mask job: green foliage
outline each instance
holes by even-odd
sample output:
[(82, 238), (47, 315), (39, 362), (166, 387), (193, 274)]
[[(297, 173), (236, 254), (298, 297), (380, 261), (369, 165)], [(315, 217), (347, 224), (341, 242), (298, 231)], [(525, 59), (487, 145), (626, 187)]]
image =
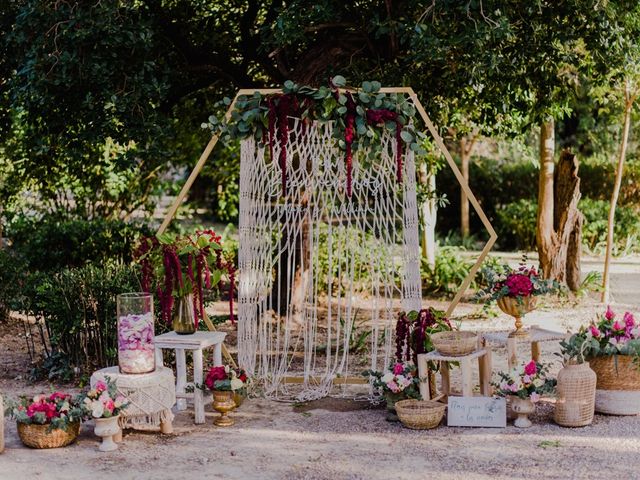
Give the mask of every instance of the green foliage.
[(473, 264), (473, 260), (465, 258), (461, 253), (464, 251), (460, 248), (451, 246), (442, 246), (437, 249), (435, 264), (433, 267), (428, 264), (425, 258), (422, 259), (422, 284), (427, 293), (451, 295), (457, 291), (460, 285), (469, 272)]
[[(104, 260), (99, 264), (88, 264), (78, 268), (64, 269), (56, 273), (36, 273), (28, 275), (24, 287), (24, 295), (19, 309), (46, 321), (53, 350), (63, 356), (51, 364), (57, 367), (68, 359), (69, 366), (85, 372), (115, 364), (117, 355), (116, 332), (116, 296), (121, 293), (140, 291), (140, 286), (135, 268), (113, 261)], [(69, 369), (60, 369), (60, 375), (64, 378)]]
[(14, 254), (24, 259), (28, 269), (32, 271), (58, 271), (65, 267), (78, 267), (90, 262), (98, 262), (107, 259), (116, 259), (126, 263), (131, 262), (133, 249), (139, 237), (152, 233), (145, 224), (98, 219), (90, 221), (78, 219), (59, 218), (52, 215), (44, 217), (25, 217), (17, 218), (8, 226), (6, 234), (11, 239)]
[(496, 212), (498, 222), (497, 229), (500, 237), (513, 241), (517, 250), (532, 251), (536, 249), (536, 231), (537, 209), (537, 202), (526, 199), (521, 199), (515, 202), (506, 204)]
[(6, 320), (9, 312), (14, 306), (15, 299), (19, 297), (21, 293), (22, 279), (25, 274), (26, 268), (24, 260), (8, 249), (0, 249), (0, 321)]

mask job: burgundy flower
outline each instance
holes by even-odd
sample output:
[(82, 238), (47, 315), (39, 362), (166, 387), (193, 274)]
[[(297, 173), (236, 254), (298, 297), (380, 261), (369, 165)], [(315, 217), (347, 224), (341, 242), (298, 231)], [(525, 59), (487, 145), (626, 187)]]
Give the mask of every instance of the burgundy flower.
[(527, 297), (531, 295), (533, 291), (533, 285), (528, 275), (519, 273), (515, 273), (508, 275), (505, 284), (509, 290), (509, 295), (514, 297), (521, 296)]

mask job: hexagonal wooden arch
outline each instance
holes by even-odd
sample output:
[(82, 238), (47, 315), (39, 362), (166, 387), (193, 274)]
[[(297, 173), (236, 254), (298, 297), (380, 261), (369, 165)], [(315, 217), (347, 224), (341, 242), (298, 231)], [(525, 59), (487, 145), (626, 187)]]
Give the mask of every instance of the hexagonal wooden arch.
[[(460, 171), (414, 91), (411, 87), (387, 87), (379, 89), (379, 93), (392, 93), (408, 95), (432, 136), (438, 148), (444, 156), (467, 197), (489, 234), (489, 238), (478, 258), (461, 284), (457, 293), (447, 308), (446, 315), (450, 316), (468, 288), (484, 260), (497, 240), (497, 234)], [(214, 134), (204, 150), (190, 175), (166, 215), (158, 231), (159, 234), (164, 232), (176, 213), (207, 160), (219, 139), (219, 134)], [(281, 89), (240, 89), (229, 106), (224, 118), (225, 123), (230, 120), (232, 112), (239, 97), (252, 95), (256, 92), (266, 95), (283, 93)], [(211, 331), (215, 328), (205, 314), (205, 323)], [(342, 89), (346, 91), (356, 91), (348, 89)]]

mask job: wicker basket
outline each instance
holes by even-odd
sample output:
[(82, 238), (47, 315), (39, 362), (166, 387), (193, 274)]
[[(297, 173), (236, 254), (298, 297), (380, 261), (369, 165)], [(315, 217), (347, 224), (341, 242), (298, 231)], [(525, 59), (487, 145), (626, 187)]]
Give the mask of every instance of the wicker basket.
[(478, 343), (478, 337), (476, 333), (463, 331), (450, 331), (446, 332), (439, 332), (431, 335), (431, 340), (438, 353), (445, 356), (464, 356), (476, 351)]
[(28, 424), (17, 422), (17, 428), (19, 436), (24, 445), (37, 449), (43, 449), (64, 447), (75, 441), (79, 433), (80, 427), (80, 422), (70, 423), (66, 430), (59, 429), (55, 429), (48, 432), (49, 425)]
[(640, 414), (640, 368), (633, 362), (634, 356), (618, 355), (614, 357), (594, 357), (589, 359), (590, 364), (597, 376), (595, 411), (601, 413), (615, 415), (635, 415)]
[(440, 423), (445, 413), (446, 405), (435, 401), (423, 401), (410, 399), (400, 401), (395, 404), (396, 411), (400, 420), (405, 427), (412, 429), (432, 429), (437, 427)]
[(589, 359), (589, 363), (597, 376), (597, 384), (596, 388), (602, 390), (640, 390), (640, 368), (633, 362), (634, 356), (624, 355), (618, 355), (614, 357), (594, 357)]
[(569, 427), (580, 427), (588, 425), (592, 423), (594, 415), (594, 411), (596, 390), (596, 375), (594, 371), (589, 368), (589, 363), (586, 362), (581, 364), (568, 364), (559, 372), (557, 380), (557, 390), (558, 396), (555, 407), (554, 416), (555, 422), (562, 426)]

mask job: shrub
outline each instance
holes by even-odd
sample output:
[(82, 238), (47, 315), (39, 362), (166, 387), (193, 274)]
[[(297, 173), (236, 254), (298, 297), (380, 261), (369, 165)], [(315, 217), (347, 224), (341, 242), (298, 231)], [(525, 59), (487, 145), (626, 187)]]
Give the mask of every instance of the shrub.
[(463, 250), (458, 247), (448, 246), (442, 246), (437, 249), (435, 263), (433, 267), (427, 264), (425, 258), (422, 259), (422, 281), (424, 290), (429, 293), (451, 294), (456, 292), (461, 283), (468, 274), (473, 264), (472, 259), (467, 259), (460, 255)]
[(29, 275), (25, 286), (21, 309), (25, 312), (45, 319), (49, 333), (52, 350), (57, 357), (67, 358), (69, 368), (78, 368), (82, 371), (89, 372), (93, 369), (115, 364), (117, 355), (116, 336), (116, 294), (141, 290), (135, 267), (112, 261), (107, 261), (102, 264), (88, 264), (78, 268), (65, 269), (53, 274), (38, 272)]
[(14, 306), (15, 300), (20, 296), (21, 286), (25, 272), (25, 262), (10, 249), (0, 249), (0, 321), (6, 320), (9, 312)]
[[(529, 251), (536, 249), (536, 219), (537, 205), (536, 201), (520, 200), (501, 207), (497, 212), (499, 220), (499, 233), (501, 237), (501, 245), (514, 246), (519, 249)], [(582, 244), (588, 251), (599, 254), (603, 252), (606, 244), (607, 226), (607, 220), (609, 208), (609, 201), (584, 198), (579, 202), (579, 207), (585, 218), (582, 235)], [(617, 206), (616, 211), (616, 220), (614, 228), (615, 241), (614, 254), (619, 255), (639, 251), (637, 239), (640, 238), (640, 218), (633, 208), (626, 206)]]
[(13, 221), (7, 228), (7, 237), (11, 239), (13, 252), (25, 259), (28, 268), (32, 271), (58, 271), (65, 267), (78, 267), (90, 262), (101, 261), (105, 259), (116, 259), (127, 263), (131, 261), (133, 248), (140, 234), (151, 234), (149, 228), (141, 224), (99, 219), (98, 220), (64, 219), (50, 216), (42, 218), (21, 218)]

